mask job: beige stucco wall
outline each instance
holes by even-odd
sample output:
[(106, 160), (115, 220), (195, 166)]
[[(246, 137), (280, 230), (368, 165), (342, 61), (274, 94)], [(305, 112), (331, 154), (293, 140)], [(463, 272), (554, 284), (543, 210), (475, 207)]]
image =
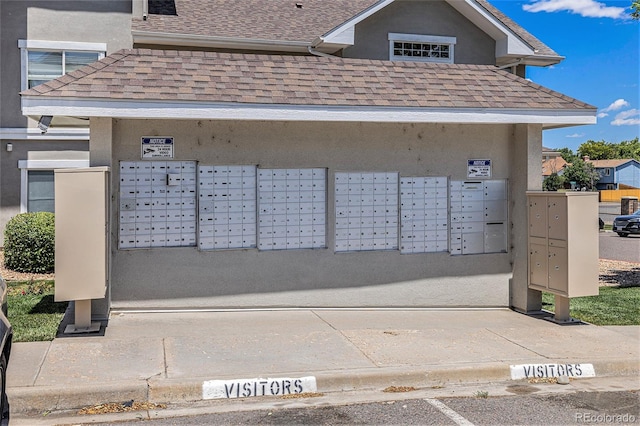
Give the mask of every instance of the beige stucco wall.
[[(493, 178), (511, 178), (514, 173), (522, 173), (511, 165), (514, 142), (514, 125), (473, 125), (265, 122), (113, 120), (113, 219), (117, 219), (119, 160), (140, 160), (140, 137), (152, 135), (175, 137), (176, 160), (198, 160), (201, 164), (214, 165), (256, 164), (265, 168), (328, 167), (328, 206), (327, 249), (260, 252), (255, 249), (219, 251), (199, 251), (195, 248), (117, 249), (117, 220), (112, 223), (112, 256), (111, 296), (114, 307), (173, 307), (371, 306), (508, 306), (512, 253), (458, 256), (441, 253), (401, 255), (398, 251), (380, 252), (333, 253), (333, 176), (335, 171), (396, 171), (405, 176), (447, 176), (456, 180), (466, 179), (466, 159), (471, 158), (491, 158), (493, 166)], [(100, 146), (109, 143), (96, 138), (91, 144), (92, 152), (105, 152)], [(524, 190), (512, 187), (511, 192)]]

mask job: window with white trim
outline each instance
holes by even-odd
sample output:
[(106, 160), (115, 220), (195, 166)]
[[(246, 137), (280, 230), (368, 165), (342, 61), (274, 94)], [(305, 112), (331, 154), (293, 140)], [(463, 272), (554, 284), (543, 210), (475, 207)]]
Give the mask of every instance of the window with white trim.
[(20, 208), (20, 213), (31, 212), (54, 212), (55, 197), (54, 190), (54, 170), (58, 168), (70, 168), (89, 167), (89, 159), (71, 159), (63, 160), (53, 159), (51, 160), (18, 160), (18, 167), (21, 172), (21, 185)]
[(106, 43), (60, 42), (29, 40), (19, 40), (18, 45), (21, 50), (21, 60), (22, 72), (21, 79), (22, 91), (59, 77), (105, 57)]
[(454, 48), (456, 41), (456, 37), (421, 35), (409, 34), (389, 33), (388, 38), (389, 40), (390, 60), (416, 61), (427, 62), (454, 63)]

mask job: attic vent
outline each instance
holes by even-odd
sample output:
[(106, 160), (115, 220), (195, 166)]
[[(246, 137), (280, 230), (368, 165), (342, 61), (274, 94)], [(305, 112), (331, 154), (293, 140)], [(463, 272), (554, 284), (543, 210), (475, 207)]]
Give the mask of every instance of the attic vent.
[(297, 9), (301, 9), (303, 8), (303, 4), (298, 2), (298, 3), (295, 4), (295, 5)]

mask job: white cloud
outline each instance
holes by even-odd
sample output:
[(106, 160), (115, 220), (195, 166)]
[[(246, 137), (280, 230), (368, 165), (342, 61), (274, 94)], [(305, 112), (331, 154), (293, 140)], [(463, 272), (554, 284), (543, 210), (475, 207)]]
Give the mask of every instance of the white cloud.
[(603, 112), (601, 112), (597, 114), (597, 117), (600, 118), (604, 118), (608, 116), (610, 114)]
[(607, 107), (601, 110), (601, 112), (606, 112), (615, 111), (621, 109), (630, 105), (626, 100), (622, 99), (618, 99), (611, 104)]
[(635, 125), (636, 126), (640, 125), (640, 110), (636, 109), (632, 109), (630, 110), (624, 111), (617, 114), (615, 118), (611, 123), (612, 125), (617, 126)]
[(585, 17), (602, 18), (627, 19), (628, 15), (624, 7), (607, 6), (606, 4), (593, 0), (534, 0), (532, 3), (523, 5), (523, 10), (530, 12), (552, 12), (565, 11)]
[(565, 136), (568, 138), (581, 138), (585, 136), (584, 132), (583, 134), (573, 133), (575, 134), (567, 135)]

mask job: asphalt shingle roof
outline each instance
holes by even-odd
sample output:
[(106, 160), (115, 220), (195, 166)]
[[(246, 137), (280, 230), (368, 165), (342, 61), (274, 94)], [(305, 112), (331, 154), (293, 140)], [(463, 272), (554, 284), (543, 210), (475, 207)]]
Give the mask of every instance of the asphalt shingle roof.
[(386, 61), (304, 56), (238, 54), (214, 52), (133, 49), (119, 51), (95, 63), (26, 91), (22, 95), (29, 96), (93, 98), (129, 100), (188, 101), (285, 105), (319, 105), (434, 108), (470, 108), (568, 110), (590, 110), (594, 107), (489, 65), (468, 65)]
[[(139, 31), (175, 34), (185, 34), (209, 37), (225, 37), (239, 39), (247, 39), (307, 42), (311, 43), (315, 38), (323, 35), (379, 2), (375, 0), (185, 0), (175, 0), (175, 15), (168, 14), (149, 15), (146, 21), (139, 19), (132, 19), (132, 30)], [(555, 56), (559, 55), (496, 8), (488, 0), (474, 0), (483, 8), (501, 22), (535, 50), (537, 55)]]
[(634, 161), (634, 159), (610, 159), (606, 160), (588, 160), (587, 162), (592, 164), (595, 168), (615, 168), (625, 164), (629, 162)]
[(568, 164), (562, 157), (557, 157), (542, 162), (542, 176), (549, 176), (553, 173), (558, 173), (562, 171)]
[[(136, 19), (132, 20), (132, 30), (176, 34), (186, 34), (202, 36), (268, 40), (310, 42), (376, 3), (377, 0), (224, 0), (175, 0), (177, 15), (173, 16), (149, 14), (147, 20)], [(301, 8), (296, 7), (296, 3), (302, 4)]]
[[(147, 20), (133, 19), (131, 26), (134, 31), (143, 31), (157, 33), (180, 34), (237, 39), (292, 41), (311, 43), (315, 38), (323, 35), (379, 2), (375, 0), (259, 0), (176, 0), (171, 3), (173, 13), (153, 14), (148, 15)], [(536, 51), (536, 55), (560, 57), (559, 55), (495, 7), (488, 0), (474, 0), (484, 9), (502, 23)]]

